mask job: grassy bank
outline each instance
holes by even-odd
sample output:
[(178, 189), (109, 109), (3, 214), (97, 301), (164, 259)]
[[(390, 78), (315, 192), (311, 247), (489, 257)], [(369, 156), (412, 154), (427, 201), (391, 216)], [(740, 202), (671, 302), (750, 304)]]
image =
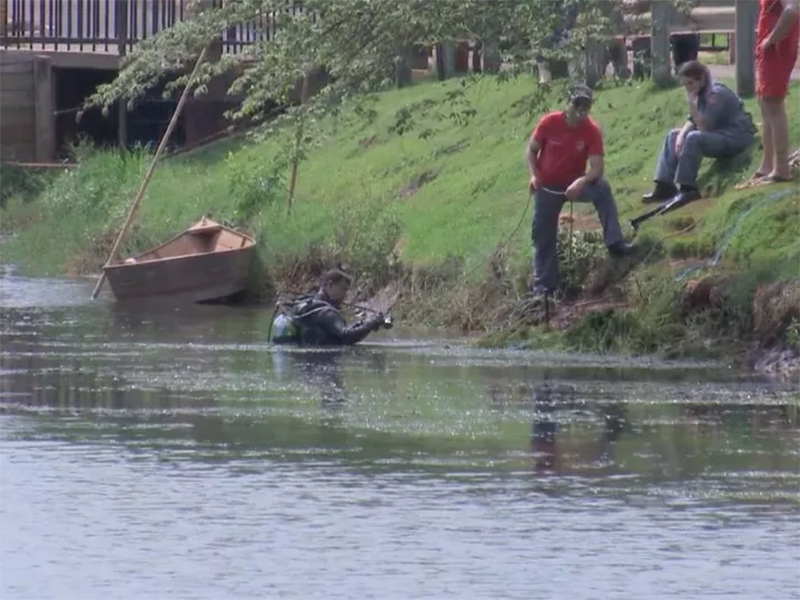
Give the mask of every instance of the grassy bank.
[[(748, 343), (761, 345), (796, 344), (798, 319), (782, 299), (796, 293), (800, 224), (800, 195), (795, 184), (736, 191), (732, 187), (754, 169), (759, 149), (725, 163), (706, 162), (700, 179), (706, 199), (642, 226), (640, 256), (626, 263), (608, 261), (596, 237), (599, 226), (591, 206), (575, 205), (571, 251), (565, 223), (562, 233), (566, 300), (548, 326), (523, 301), (530, 270), (530, 221), (523, 150), (532, 127), (543, 112), (561, 107), (561, 89), (539, 89), (529, 80), (502, 82), (488, 76), (475, 82), (466, 80), (424, 84), (383, 94), (367, 110), (347, 111), (309, 131), (316, 141), (301, 165), (294, 208), (287, 213), (285, 147), (290, 132), (279, 132), (263, 142), (225, 142), (160, 164), (148, 190), (126, 251), (137, 251), (181, 230), (203, 212), (245, 227), (259, 237), (260, 269), (254, 274), (254, 291), (270, 301), (274, 291), (307, 285), (325, 264), (341, 262), (359, 275), (359, 294), (367, 297), (392, 282), (405, 292), (395, 310), (413, 321), (486, 332), (490, 343), (551, 344), (586, 350), (714, 354), (728, 346), (738, 352)], [(2, 211), (2, 228), (18, 233), (3, 249), (3, 258), (34, 274), (96, 273), (106, 256), (150, 158), (146, 152), (117, 153), (78, 150), (80, 166), (49, 181), (34, 200), (9, 199)], [(686, 111), (682, 89), (658, 92), (646, 84), (601, 89), (593, 113), (606, 135), (606, 175), (614, 188), (623, 221), (643, 211), (640, 194), (649, 188), (659, 145), (665, 132), (682, 121)], [(800, 116), (792, 110), (792, 147), (800, 146)], [(757, 292), (775, 314), (759, 314), (754, 302)], [(747, 103), (758, 121), (755, 101)]]

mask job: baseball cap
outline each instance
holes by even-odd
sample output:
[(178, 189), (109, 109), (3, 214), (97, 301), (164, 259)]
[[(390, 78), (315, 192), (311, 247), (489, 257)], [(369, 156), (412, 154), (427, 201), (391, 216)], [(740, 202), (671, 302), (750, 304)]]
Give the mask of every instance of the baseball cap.
[(583, 99), (589, 102), (593, 102), (593, 94), (592, 90), (588, 87), (584, 85), (575, 85), (570, 88), (569, 93), (569, 100), (571, 103), (577, 101), (575, 100)]

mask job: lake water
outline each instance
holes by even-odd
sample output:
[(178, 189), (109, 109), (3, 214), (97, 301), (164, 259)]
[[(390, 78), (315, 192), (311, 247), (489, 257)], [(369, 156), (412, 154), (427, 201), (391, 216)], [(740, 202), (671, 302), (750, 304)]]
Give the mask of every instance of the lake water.
[(381, 333), (359, 347), (335, 351), (277, 350), (265, 342), (270, 310), (211, 306), (132, 312), (107, 299), (88, 301), (94, 282), (25, 279), (6, 268), (0, 278), (0, 595), (1, 599), (278, 598), (343, 598), (785, 599), (800, 598), (800, 401), (794, 386), (758, 379), (722, 365), (475, 349), (463, 341), (435, 339), (400, 330)]

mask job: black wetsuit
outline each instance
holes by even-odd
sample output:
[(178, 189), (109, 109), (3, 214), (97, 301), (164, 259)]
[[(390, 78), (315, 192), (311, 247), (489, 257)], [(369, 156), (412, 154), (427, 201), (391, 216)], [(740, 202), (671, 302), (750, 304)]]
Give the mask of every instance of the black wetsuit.
[(355, 344), (362, 340), (370, 333), (380, 328), (383, 319), (379, 316), (365, 322), (360, 322), (348, 327), (336, 303), (321, 291), (301, 304), (296, 313), (296, 319), (300, 332), (300, 344), (305, 345), (350, 345)]

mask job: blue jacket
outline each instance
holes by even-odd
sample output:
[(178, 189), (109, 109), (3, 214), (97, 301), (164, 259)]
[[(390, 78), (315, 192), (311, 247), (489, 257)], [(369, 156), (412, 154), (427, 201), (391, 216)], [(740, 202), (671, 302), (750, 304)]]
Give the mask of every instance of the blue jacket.
[[(744, 103), (738, 95), (722, 83), (713, 82), (698, 95), (697, 110), (706, 125), (707, 130), (732, 135), (753, 135), (756, 131), (751, 115), (745, 109)], [(690, 113), (688, 120), (695, 125), (694, 117)]]

